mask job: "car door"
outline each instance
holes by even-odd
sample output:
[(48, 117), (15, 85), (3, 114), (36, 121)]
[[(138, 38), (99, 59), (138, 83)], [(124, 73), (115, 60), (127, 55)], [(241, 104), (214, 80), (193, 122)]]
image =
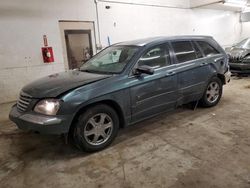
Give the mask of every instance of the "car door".
[(198, 47), (194, 45), (191, 41), (187, 40), (184, 40), (180, 41), (172, 41), (171, 43), (176, 64), (176, 68), (175, 72), (177, 73), (178, 85), (178, 105), (184, 104), (195, 100), (199, 99), (202, 94), (204, 90), (203, 88), (206, 80), (206, 74), (207, 76), (206, 70), (207, 60), (204, 58), (202, 53)]
[(200, 65), (201, 67), (199, 72), (197, 73), (199, 77), (205, 80), (205, 86), (206, 86), (209, 79), (215, 74), (216, 70), (217, 69), (218, 69), (223, 65), (226, 63), (227, 59), (226, 59), (224, 54), (222, 54), (215, 48), (212, 45), (205, 41), (195, 41), (194, 43), (202, 52), (206, 61), (202, 64)]
[(168, 44), (160, 44), (162, 45), (157, 45), (146, 50), (144, 54), (141, 56), (133, 69), (140, 66), (145, 65), (153, 67), (155, 71), (153, 75), (142, 74), (139, 76), (132, 75), (129, 79), (130, 87), (131, 106), (132, 118), (132, 123), (149, 117), (161, 112), (166, 111), (172, 109), (176, 106), (176, 102), (177, 96), (176, 97), (177, 89), (177, 77), (174, 71), (173, 72), (175, 65), (171, 65), (171, 58), (169, 52), (169, 48)]

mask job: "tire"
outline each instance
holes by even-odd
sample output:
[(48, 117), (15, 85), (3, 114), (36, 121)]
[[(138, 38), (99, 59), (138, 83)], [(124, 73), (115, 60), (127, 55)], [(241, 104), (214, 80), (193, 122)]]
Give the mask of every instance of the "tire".
[(74, 125), (72, 131), (71, 135), (74, 145), (79, 149), (86, 152), (93, 152), (101, 150), (105, 148), (111, 144), (117, 135), (119, 128), (119, 119), (117, 114), (114, 109), (108, 106), (109, 105), (100, 104), (89, 108), (86, 111), (79, 115), (78, 119)]
[(209, 82), (207, 85), (203, 95), (200, 101), (200, 104), (204, 107), (211, 107), (216, 106), (219, 102), (221, 98), (223, 90), (223, 88), (222, 81), (217, 77), (213, 77)]

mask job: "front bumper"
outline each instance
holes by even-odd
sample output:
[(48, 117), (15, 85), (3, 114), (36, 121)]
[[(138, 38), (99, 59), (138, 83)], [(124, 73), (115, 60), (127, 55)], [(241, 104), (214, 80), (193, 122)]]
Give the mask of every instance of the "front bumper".
[(19, 129), (33, 131), (38, 132), (42, 134), (60, 134), (67, 133), (69, 130), (70, 125), (71, 121), (71, 117), (66, 115), (64, 116), (50, 116), (42, 115), (31, 112), (24, 113), (20, 113), (17, 109), (16, 105), (14, 105), (11, 110), (9, 115), (9, 119), (15, 123)]
[(232, 73), (250, 73), (250, 63), (229, 63), (230, 69)]

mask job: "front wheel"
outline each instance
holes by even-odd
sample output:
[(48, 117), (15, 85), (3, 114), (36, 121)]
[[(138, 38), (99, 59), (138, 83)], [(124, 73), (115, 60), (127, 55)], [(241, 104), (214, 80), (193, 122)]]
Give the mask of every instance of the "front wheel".
[(103, 149), (112, 143), (118, 132), (119, 126), (119, 119), (117, 114), (114, 109), (106, 105), (102, 104), (88, 108), (84, 113), (79, 116), (78, 120), (74, 126), (73, 133), (72, 138), (73, 136), (74, 143), (78, 148), (84, 151), (90, 152), (97, 151)]
[(221, 80), (217, 77), (213, 77), (209, 82), (204, 93), (202, 98), (201, 101), (200, 100), (202, 106), (207, 107), (213, 107), (213, 106), (217, 105), (221, 98), (222, 94), (223, 88)]

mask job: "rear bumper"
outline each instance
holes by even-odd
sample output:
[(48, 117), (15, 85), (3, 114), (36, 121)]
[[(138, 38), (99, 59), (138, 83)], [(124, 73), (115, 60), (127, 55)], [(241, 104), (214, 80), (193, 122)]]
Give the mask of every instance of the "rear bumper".
[(69, 130), (71, 120), (71, 116), (51, 116), (39, 115), (31, 112), (29, 113), (25, 113), (23, 114), (18, 111), (16, 105), (14, 105), (11, 110), (9, 115), (9, 119), (15, 123), (19, 129), (33, 131), (38, 132), (42, 134), (60, 134), (67, 133)]
[(231, 79), (231, 75), (232, 75), (230, 71), (229, 70), (224, 74), (225, 80), (225, 84), (229, 83)]
[(250, 73), (250, 64), (244, 63), (229, 63), (230, 69), (232, 73)]

